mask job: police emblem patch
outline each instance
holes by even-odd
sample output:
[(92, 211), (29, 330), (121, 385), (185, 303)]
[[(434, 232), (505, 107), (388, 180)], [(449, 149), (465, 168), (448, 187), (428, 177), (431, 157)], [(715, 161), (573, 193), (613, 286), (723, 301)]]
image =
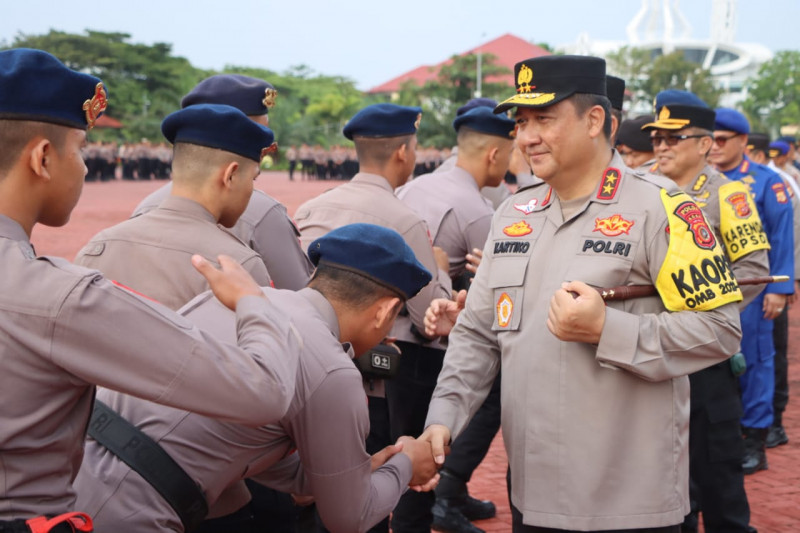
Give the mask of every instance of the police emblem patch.
[(618, 236), (622, 234), (629, 234), (631, 228), (635, 223), (635, 221), (628, 221), (618, 214), (615, 214), (611, 216), (603, 219), (596, 218), (593, 233), (598, 231), (605, 235), (611, 237)]
[(788, 202), (788, 198), (783, 183), (776, 183), (771, 187), (775, 193), (778, 203), (784, 204)]
[(536, 87), (530, 85), (531, 80), (532, 82), (533, 74), (532, 69), (527, 65), (523, 64), (520, 68), (517, 79), (517, 86), (518, 84), (517, 93), (529, 93)]
[(496, 304), (497, 325), (502, 328), (508, 327), (510, 323), (514, 307), (513, 302), (508, 294), (504, 292), (501, 295)]
[(519, 237), (524, 236), (529, 234), (533, 231), (531, 227), (527, 222), (523, 221), (519, 221), (512, 224), (504, 228), (503, 229), (503, 233), (508, 236), (513, 237)]
[(747, 200), (747, 193), (743, 192), (736, 192), (725, 198), (725, 201), (729, 203), (734, 209), (737, 218), (745, 219), (749, 217), (752, 213), (750, 206)]
[(601, 184), (596, 197), (601, 200), (609, 200), (613, 199), (617, 191), (619, 184), (621, 175), (619, 170), (615, 168), (610, 167), (605, 170)]
[(538, 203), (538, 199), (534, 198), (529, 200), (527, 204), (513, 204), (513, 208), (527, 215), (531, 214), (535, 209)]
[(91, 99), (87, 99), (81, 108), (85, 111), (86, 121), (87, 119), (88, 129), (92, 129), (100, 115), (106, 110), (108, 102), (107, 95), (102, 83), (98, 83), (95, 88), (95, 92)]
[(691, 232), (694, 241), (697, 246), (704, 249), (711, 250), (716, 246), (716, 239), (700, 209), (693, 201), (685, 201), (676, 207), (674, 214), (687, 223), (689, 231)]

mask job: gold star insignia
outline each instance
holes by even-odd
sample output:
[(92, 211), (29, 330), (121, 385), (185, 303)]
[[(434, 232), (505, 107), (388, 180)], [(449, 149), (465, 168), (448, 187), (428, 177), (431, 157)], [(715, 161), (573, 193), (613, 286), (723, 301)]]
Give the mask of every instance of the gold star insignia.
[(606, 181), (611, 184), (613, 184), (618, 179), (618, 175), (617, 175), (613, 173), (609, 173), (606, 177)]
[(603, 190), (604, 194), (608, 194), (610, 195), (613, 191), (614, 189), (612, 184), (608, 183), (605, 186), (604, 184)]

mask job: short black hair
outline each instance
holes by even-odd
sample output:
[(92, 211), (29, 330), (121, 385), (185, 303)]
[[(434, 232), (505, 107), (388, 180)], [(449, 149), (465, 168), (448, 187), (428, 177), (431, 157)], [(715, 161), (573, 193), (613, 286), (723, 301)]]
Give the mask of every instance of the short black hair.
[(364, 137), (358, 136), (354, 137), (354, 142), (358, 160), (362, 164), (368, 164), (383, 167), (389, 160), (394, 152), (403, 145), (407, 145), (411, 140), (413, 135), (403, 135), (391, 137)]
[(586, 93), (576, 93), (570, 97), (578, 115), (582, 117), (590, 109), (595, 106), (600, 106), (604, 110), (605, 116), (603, 127), (603, 132), (606, 138), (611, 142), (611, 129), (612, 125), (611, 116), (612, 108), (610, 100), (606, 96)]
[(23, 148), (36, 136), (41, 136), (49, 140), (59, 152), (63, 149), (66, 139), (67, 132), (69, 128), (55, 124), (35, 121), (23, 120), (0, 119), (0, 176), (8, 173), (17, 161)]
[(341, 303), (350, 308), (357, 309), (362, 309), (371, 305), (381, 298), (386, 297), (397, 297), (404, 301), (400, 293), (350, 269), (339, 268), (327, 263), (320, 263), (314, 272), (308, 286), (318, 291), (328, 299)]

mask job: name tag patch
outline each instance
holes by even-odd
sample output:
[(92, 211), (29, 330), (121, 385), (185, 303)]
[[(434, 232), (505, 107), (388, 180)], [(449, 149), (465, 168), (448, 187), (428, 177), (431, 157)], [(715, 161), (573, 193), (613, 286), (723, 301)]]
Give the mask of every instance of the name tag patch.
[(630, 254), (631, 244), (618, 241), (602, 240), (596, 240), (586, 239), (582, 247), (582, 252), (591, 251), (595, 253), (602, 253), (622, 256), (626, 257)]
[(524, 241), (498, 241), (494, 243), (494, 255), (503, 254), (526, 254), (530, 249), (530, 242)]

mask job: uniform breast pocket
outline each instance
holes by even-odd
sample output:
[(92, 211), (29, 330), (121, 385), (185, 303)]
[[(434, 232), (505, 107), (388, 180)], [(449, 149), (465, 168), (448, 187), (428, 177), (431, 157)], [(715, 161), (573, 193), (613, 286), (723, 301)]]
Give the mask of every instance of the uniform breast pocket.
[(525, 277), (529, 262), (527, 255), (522, 257), (506, 257), (495, 259), (489, 277), (489, 288), (493, 291), (494, 311), (495, 318), (491, 329), (495, 331), (518, 331), (521, 320)]

